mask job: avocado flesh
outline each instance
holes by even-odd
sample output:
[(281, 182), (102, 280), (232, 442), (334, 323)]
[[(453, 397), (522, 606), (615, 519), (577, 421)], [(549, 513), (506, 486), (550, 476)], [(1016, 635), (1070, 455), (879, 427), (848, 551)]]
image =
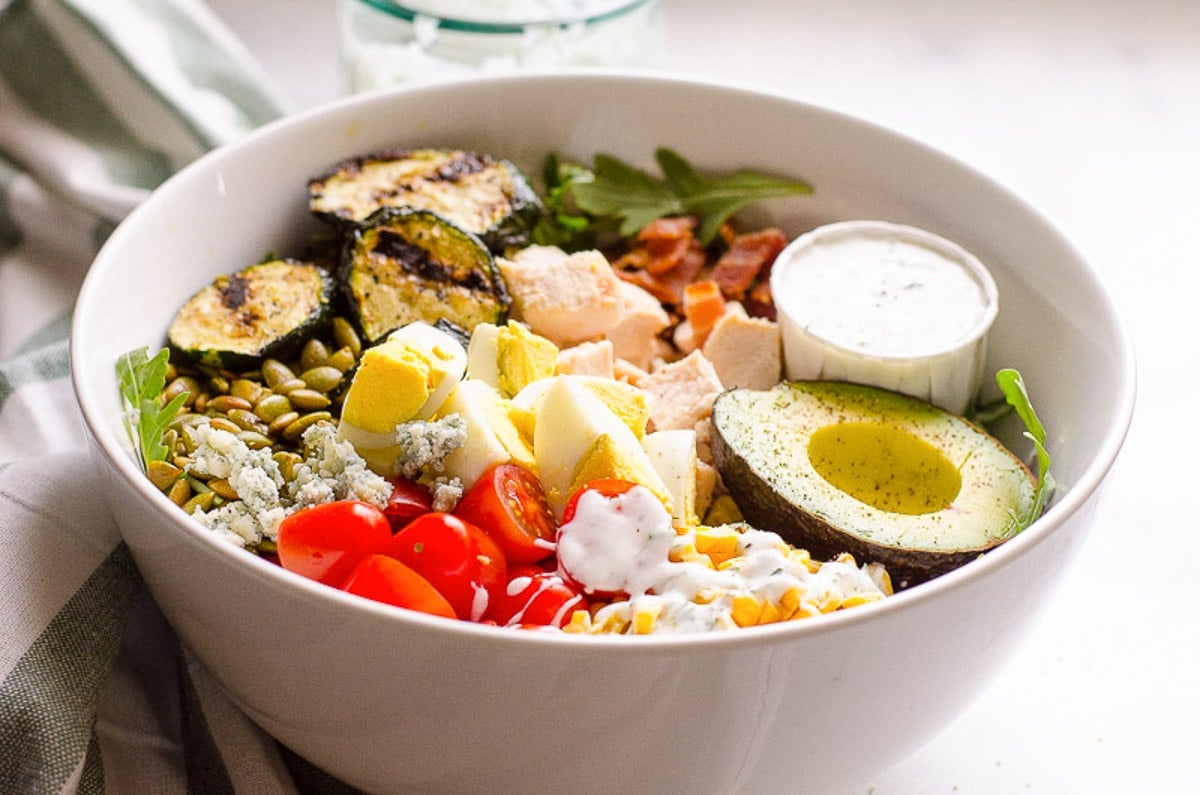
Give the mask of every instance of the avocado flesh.
[(861, 562), (874, 561), (884, 564), (899, 587), (918, 583), (962, 565), (1006, 540), (1014, 532), (1013, 517), (1031, 509), (1036, 481), (1026, 466), (996, 439), (968, 421), (919, 400), (878, 388), (837, 382), (789, 382), (764, 390), (733, 389), (720, 395), (713, 406), (714, 459), (723, 481), (750, 524), (773, 531), (820, 558), (850, 552)]

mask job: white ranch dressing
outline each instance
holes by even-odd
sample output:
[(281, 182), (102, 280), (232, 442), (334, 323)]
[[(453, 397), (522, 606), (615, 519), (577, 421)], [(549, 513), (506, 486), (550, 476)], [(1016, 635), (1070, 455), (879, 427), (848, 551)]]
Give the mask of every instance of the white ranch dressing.
[(675, 633), (700, 632), (736, 626), (732, 616), (733, 599), (736, 594), (751, 594), (770, 601), (778, 601), (786, 590), (798, 588), (806, 595), (802, 603), (806, 614), (816, 615), (822, 602), (855, 594), (881, 594), (880, 589), (864, 568), (837, 561), (825, 562), (813, 573), (804, 562), (789, 555), (789, 547), (776, 533), (744, 527), (739, 531), (738, 555), (728, 568), (714, 569), (696, 562), (670, 560), (673, 549), (695, 545), (695, 528), (675, 529), (663, 504), (645, 487), (636, 487), (614, 498), (591, 491), (581, 494), (574, 517), (560, 528), (558, 547), (560, 571), (590, 592), (619, 593), (622, 597), (599, 609), (592, 620), (601, 627), (613, 616), (627, 624), (637, 612), (648, 611), (656, 616), (653, 631)]
[[(541, 578), (539, 584), (534, 593), (528, 596), (523, 607), (511, 616), (506, 626), (524, 626), (527, 612), (540, 596), (563, 582), (562, 578), (557, 575)], [(547, 628), (560, 626), (568, 618), (573, 610), (578, 609), (585, 604), (581, 597), (566, 600), (552, 617)], [(510, 580), (506, 587), (506, 594), (511, 597), (519, 595), (535, 581), (531, 576), (519, 576)]]
[(879, 235), (857, 235), (816, 241), (783, 273), (783, 292), (775, 296), (810, 332), (829, 341), (863, 353), (884, 356), (907, 356), (939, 352), (970, 338), (985, 315), (988, 303), (979, 281), (960, 264), (938, 250), (919, 241)]
[(986, 348), (986, 335), (998, 312), (997, 288), (990, 274), (978, 259), (957, 244), (921, 229), (879, 221), (854, 221), (825, 225), (795, 239), (778, 257), (771, 272), (771, 289), (781, 327), (787, 378), (843, 380), (873, 385), (910, 394), (957, 413), (963, 413), (978, 390)]
[(662, 569), (669, 565), (668, 556), (676, 535), (669, 515), (658, 498), (646, 488), (634, 488), (620, 495), (608, 497), (592, 490), (583, 491), (578, 500), (574, 517), (560, 528), (557, 547), (560, 568), (589, 591), (640, 594), (652, 589), (664, 576)]

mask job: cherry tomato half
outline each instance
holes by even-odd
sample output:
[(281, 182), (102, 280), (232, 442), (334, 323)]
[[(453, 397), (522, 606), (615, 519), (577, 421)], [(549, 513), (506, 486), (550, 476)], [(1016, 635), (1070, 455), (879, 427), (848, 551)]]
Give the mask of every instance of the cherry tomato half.
[(371, 554), (362, 559), (346, 580), (342, 589), (356, 595), (396, 606), (453, 619), (457, 618), (454, 609), (446, 599), (429, 581), (395, 558), (382, 554)]
[(507, 579), (507, 564), (501, 547), (483, 530), (453, 515), (432, 511), (416, 518), (395, 535), (388, 549), (388, 553), (427, 579), (450, 603), (460, 618), (475, 621), (482, 620), (489, 606), (503, 595)]
[(405, 478), (395, 477), (388, 479), (392, 486), (392, 492), (383, 511), (391, 523), (393, 532), (397, 532), (416, 517), (433, 510), (433, 500), (429, 488), (420, 482)]
[(561, 628), (568, 623), (574, 611), (578, 609), (586, 609), (586, 601), (580, 590), (557, 573), (529, 564), (519, 564), (511, 570), (506, 591), (487, 617), (500, 626), (524, 627), (552, 626)]
[(333, 586), (339, 586), (364, 556), (384, 550), (392, 538), (391, 526), (382, 511), (369, 503), (352, 500), (343, 500), (306, 507), (286, 517), (280, 525), (277, 537), (277, 550), (280, 563), (284, 568)]
[(588, 482), (572, 494), (563, 512), (562, 524), (566, 524), (574, 518), (580, 496), (586, 491), (595, 491), (606, 497), (614, 497), (625, 493), (638, 484), (629, 481), (613, 478), (601, 478)]
[(556, 524), (540, 483), (533, 473), (516, 463), (504, 462), (490, 467), (463, 497), (454, 511), (455, 515), (483, 529), (498, 542), (510, 562), (534, 562), (548, 557), (554, 550)]

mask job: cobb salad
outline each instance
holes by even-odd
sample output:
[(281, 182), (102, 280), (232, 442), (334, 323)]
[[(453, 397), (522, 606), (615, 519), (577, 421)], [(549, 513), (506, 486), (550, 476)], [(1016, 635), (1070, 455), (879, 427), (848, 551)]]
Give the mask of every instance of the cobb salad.
[[(967, 418), (873, 387), (824, 383), (819, 401), (841, 413), (798, 438), (783, 434), (811, 420), (790, 408), (790, 397), (813, 390), (789, 379), (770, 285), (771, 267), (789, 240), (779, 228), (738, 229), (731, 218), (750, 202), (812, 191), (808, 184), (749, 171), (709, 178), (667, 148), (656, 153), (662, 179), (600, 154), (590, 166), (548, 156), (538, 191), (513, 163), (485, 154), (437, 148), (378, 152), (340, 163), (308, 182), (309, 206), (329, 230), (307, 250), (232, 269), (180, 306), (161, 351), (131, 351), (117, 365), (135, 446), (148, 476), (173, 502), (218, 536), (311, 579), (372, 599), (453, 619), (564, 632), (632, 634), (704, 631), (800, 619), (883, 599), (894, 590), (948, 570), (1002, 542), (1036, 519), (1053, 489), (1044, 437), (1018, 373), (1003, 370), (997, 382), (1030, 431), (1037, 474)], [(807, 497), (813, 483), (890, 521), (913, 516), (932, 526), (949, 514), (983, 514), (978, 536), (949, 543), (936, 533), (907, 545), (877, 543), (883, 527), (856, 529)], [(987, 479), (1004, 484), (968, 506), (965, 460), (984, 459)], [(861, 426), (888, 431), (829, 444), (829, 427), (843, 432)], [(925, 508), (894, 500), (899, 488), (938, 495)], [(847, 465), (875, 481), (868, 489), (837, 470)], [(938, 478), (904, 471), (949, 461)], [(813, 473), (796, 495), (790, 481), (810, 464)]]

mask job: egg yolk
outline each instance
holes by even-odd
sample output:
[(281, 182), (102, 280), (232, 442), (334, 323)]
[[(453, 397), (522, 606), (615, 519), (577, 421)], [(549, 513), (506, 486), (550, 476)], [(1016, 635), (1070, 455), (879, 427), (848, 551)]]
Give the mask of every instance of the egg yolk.
[(419, 353), (408, 346), (387, 343), (367, 350), (363, 355), (343, 409), (343, 420), (365, 431), (375, 433), (387, 433), (392, 431), (398, 423), (411, 419), (427, 400), (432, 390), (435, 373), (428, 360)]

